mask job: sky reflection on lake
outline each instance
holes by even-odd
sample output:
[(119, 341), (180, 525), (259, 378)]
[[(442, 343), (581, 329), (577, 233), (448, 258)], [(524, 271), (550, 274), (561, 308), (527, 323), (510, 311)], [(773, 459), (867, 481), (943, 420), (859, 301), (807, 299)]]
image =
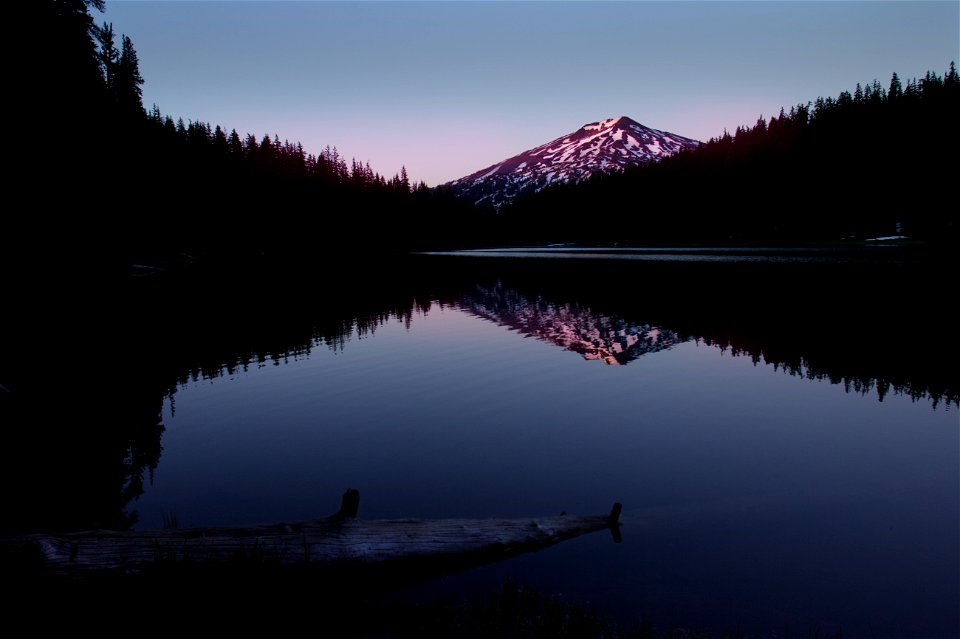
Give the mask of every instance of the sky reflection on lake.
[[(447, 587), (477, 588), (511, 575), (574, 598), (588, 599), (624, 618), (648, 614), (665, 624), (696, 624), (702, 628), (794, 631), (881, 628), (880, 635), (947, 635), (958, 594), (958, 430), (956, 406), (895, 394), (846, 392), (845, 385), (789, 373), (781, 366), (681, 335), (669, 327), (597, 313), (588, 307), (538, 302), (509, 289), (479, 288), (460, 300), (418, 306), (408, 321), (394, 316), (337, 344), (322, 340), (298, 356), (183, 384), (163, 403), (163, 455), (152, 484), (136, 504), (143, 529), (162, 525), (162, 513), (175, 513), (182, 526), (307, 519), (333, 513), (345, 487), (361, 489), (361, 517), (473, 517), (606, 512), (614, 500), (625, 503), (623, 545), (599, 534), (446, 580)], [(622, 342), (630, 356), (618, 362), (610, 346)], [(603, 365), (602, 349), (623, 367)], [(632, 348), (655, 334), (651, 348)]]

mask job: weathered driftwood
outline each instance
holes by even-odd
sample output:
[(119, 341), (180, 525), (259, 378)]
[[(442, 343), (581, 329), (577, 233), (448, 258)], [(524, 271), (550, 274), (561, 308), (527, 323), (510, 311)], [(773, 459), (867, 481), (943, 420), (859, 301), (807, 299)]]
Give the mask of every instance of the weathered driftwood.
[(266, 565), (336, 568), (425, 560), (444, 561), (463, 567), (496, 561), (549, 546), (596, 530), (611, 529), (619, 542), (620, 504), (616, 504), (609, 515), (581, 516), (560, 515), (552, 517), (517, 519), (456, 519), (434, 520), (409, 519), (364, 521), (355, 518), (360, 494), (351, 490), (345, 494), (341, 511), (331, 517), (314, 521), (249, 526), (139, 531), (92, 531), (64, 534), (42, 534), (25, 536), (12, 540), (35, 568), (52, 574), (79, 575), (105, 571), (133, 573), (161, 565), (207, 565), (223, 562), (249, 561)]

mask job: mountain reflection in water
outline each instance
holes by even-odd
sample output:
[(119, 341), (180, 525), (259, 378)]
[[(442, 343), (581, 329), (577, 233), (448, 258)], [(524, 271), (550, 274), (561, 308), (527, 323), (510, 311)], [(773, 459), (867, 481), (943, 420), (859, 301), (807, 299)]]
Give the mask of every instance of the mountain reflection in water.
[(587, 360), (599, 360), (609, 365), (624, 365), (645, 354), (664, 350), (688, 340), (671, 330), (630, 321), (624, 318), (594, 313), (590, 308), (569, 304), (557, 304), (541, 298), (531, 299), (516, 290), (507, 288), (498, 282), (492, 287), (477, 286), (474, 292), (461, 298), (457, 305), (460, 309), (494, 323), (580, 354)]
[[(660, 513), (626, 532), (668, 550), (670, 511), (701, 518), (741, 502), (753, 505), (722, 521), (730, 548), (757, 526), (810, 560), (809, 538), (788, 539), (774, 521), (805, 522), (853, 544), (846, 531), (876, 531), (853, 581), (879, 570), (870, 549), (935, 548), (940, 565), (953, 560), (938, 540), (949, 536), (950, 490), (941, 480), (957, 431), (941, 428), (958, 406), (957, 346), (948, 339), (956, 320), (947, 305), (942, 273), (908, 265), (830, 267), (594, 262), (587, 260), (468, 260), (431, 256), (383, 266), (377, 279), (358, 275), (138, 281), (95, 302), (85, 298), (33, 317), (25, 313), (3, 334), (0, 389), (5, 526), (9, 531), (137, 526), (137, 509), (144, 511), (144, 528), (157, 526), (157, 511), (170, 503), (185, 525), (261, 521), (297, 517), (287, 509), (309, 501), (309, 517), (327, 513), (317, 500), (335, 499), (359, 472), (377, 487), (364, 493), (397, 516), (417, 516), (415, 500), (428, 500), (438, 516), (548, 515), (560, 499), (619, 500)], [(695, 599), (665, 566), (659, 575), (689, 603)], [(707, 556), (701, 566), (718, 581), (724, 571), (720, 556)], [(890, 584), (939, 572), (919, 568), (890, 575)], [(744, 599), (759, 598), (764, 586), (744, 573)], [(512, 506), (501, 485), (525, 482), (533, 478)], [(641, 575), (657, 557), (636, 558), (628, 573)], [(713, 547), (688, 530), (686, 551)], [(815, 591), (807, 589), (770, 599), (771, 607)], [(912, 522), (910, 527), (887, 527), (889, 518)], [(825, 563), (846, 561), (851, 555), (822, 556)], [(62, 317), (78, 318), (66, 333)]]

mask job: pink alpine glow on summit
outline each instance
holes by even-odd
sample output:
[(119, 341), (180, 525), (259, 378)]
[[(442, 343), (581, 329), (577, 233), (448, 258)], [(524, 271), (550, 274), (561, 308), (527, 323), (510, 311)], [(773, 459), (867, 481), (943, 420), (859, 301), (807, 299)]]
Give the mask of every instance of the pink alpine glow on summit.
[(695, 148), (700, 142), (679, 135), (646, 127), (625, 116), (583, 125), (579, 130), (522, 153), (445, 185), (461, 196), (480, 204), (500, 205), (524, 191), (540, 189), (555, 182), (583, 180), (596, 173), (621, 170), (627, 167), (656, 161), (685, 149)]

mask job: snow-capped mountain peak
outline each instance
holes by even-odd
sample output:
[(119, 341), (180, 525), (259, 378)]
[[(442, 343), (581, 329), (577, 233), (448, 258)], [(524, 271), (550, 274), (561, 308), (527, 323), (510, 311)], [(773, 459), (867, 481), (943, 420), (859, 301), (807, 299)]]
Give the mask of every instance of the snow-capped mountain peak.
[(658, 160), (686, 148), (696, 147), (699, 142), (674, 134), (646, 127), (625, 116), (588, 123), (576, 131), (445, 185), (461, 196), (468, 198), (479, 204), (488, 203), (498, 206), (523, 191), (540, 189), (554, 182), (584, 179), (595, 173), (620, 170), (626, 167)]

